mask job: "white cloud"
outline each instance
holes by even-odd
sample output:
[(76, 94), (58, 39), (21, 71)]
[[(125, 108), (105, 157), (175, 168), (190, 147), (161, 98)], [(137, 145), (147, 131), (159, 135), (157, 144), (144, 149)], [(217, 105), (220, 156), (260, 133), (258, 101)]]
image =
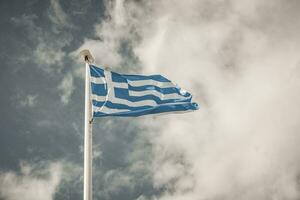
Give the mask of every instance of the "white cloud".
[(22, 15), (21, 17), (17, 18), (15, 17), (11, 18), (11, 21), (17, 25), (22, 26), (24, 26), (30, 30), (36, 29), (36, 24), (35, 26), (34, 20), (36, 20), (37, 16), (35, 15), (24, 15), (26, 14)]
[(62, 49), (71, 43), (73, 38), (71, 34), (67, 30), (75, 28), (68, 16), (62, 8), (59, 0), (51, 0), (47, 15), (51, 22), (48, 27), (50, 28), (46, 30), (40, 26), (36, 23), (38, 19), (36, 15), (27, 15), (25, 14), (20, 17), (14, 17), (11, 19), (14, 24), (23, 28), (28, 33), (27, 36), (29, 40), (33, 43), (33, 45), (26, 47), (30, 52), (26, 51), (20, 57), (19, 62), (26, 62), (30, 60), (34, 62), (41, 69), (50, 74), (55, 73), (60, 73), (62, 68), (63, 58), (64, 60), (66, 56), (66, 52)]
[(68, 104), (72, 94), (75, 88), (74, 87), (73, 82), (73, 78), (72, 74), (69, 73), (65, 75), (62, 81), (58, 86), (58, 89), (61, 93), (61, 99), (62, 103), (67, 104)]
[(20, 99), (20, 105), (24, 107), (34, 107), (37, 103), (37, 99), (38, 95), (32, 95), (28, 94), (30, 95), (26, 95), (24, 98)]
[(18, 61), (23, 62), (33, 61), (41, 70), (50, 74), (56, 73), (61, 71), (63, 59), (65, 58), (66, 53), (62, 50), (65, 46), (69, 44), (72, 39), (72, 36), (67, 34), (60, 34), (59, 37), (53, 34), (48, 31), (44, 31), (40, 26), (36, 25), (36, 15), (24, 15), (18, 18), (12, 18), (12, 21), (18, 26), (24, 27), (24, 30), (28, 32), (28, 38), (32, 41), (34, 45), (26, 47), (27, 51), (24, 51), (24, 54), (19, 57)]
[[(140, 12), (139, 9), (136, 9), (135, 4), (130, 3), (126, 3), (122, 0), (120, 0), (115, 2), (111, 1), (106, 1), (106, 13), (107, 19), (101, 20), (103, 21), (95, 26), (95, 35), (100, 39), (92, 40), (86, 40), (82, 46), (76, 51), (72, 54), (78, 54), (80, 50), (85, 49), (89, 49), (95, 57), (97, 63), (107, 67), (116, 67), (120, 65), (124, 60), (121, 50), (122, 44), (127, 42), (131, 43), (137, 39), (136, 30), (138, 21), (133, 17)], [(131, 12), (125, 12), (125, 9), (130, 9)]]
[(136, 200), (146, 200), (148, 199), (144, 196), (143, 195), (139, 196)]
[[(73, 38), (71, 34), (67, 30), (75, 28), (67, 14), (63, 9), (61, 5), (59, 0), (50, 0), (50, 6), (48, 9), (48, 17), (52, 23), (49, 24), (49, 29), (45, 30), (36, 23), (37, 17), (36, 15), (25, 15), (25, 14), (18, 18), (12, 18), (12, 22), (19, 26), (23, 27), (28, 33), (28, 38), (32, 41), (33, 45), (27, 48), (32, 52), (24, 51), (24, 55), (20, 56), (19, 62), (26, 62), (31, 61), (35, 63), (38, 68), (51, 75), (54, 75), (62, 72), (63, 67), (64, 59), (66, 59), (66, 52), (62, 49), (70, 44)], [(71, 95), (74, 89), (73, 82), (73, 77), (71, 73), (65, 75), (62, 81), (57, 87), (59, 92), (61, 92), (61, 100), (64, 104), (68, 104)], [(31, 98), (32, 99), (22, 101), (21, 104), (24, 105), (27, 103), (33, 103), (28, 100), (36, 100)]]
[(52, 22), (59, 25), (64, 25), (68, 23), (67, 17), (68, 18), (66, 14), (63, 10), (60, 4), (59, 0), (52, 0), (50, 1), (51, 9), (51, 14), (49, 14), (49, 17)]
[(19, 199), (26, 200), (52, 200), (54, 196), (57, 187), (61, 180), (62, 166), (57, 163), (51, 163), (47, 168), (41, 169), (36, 169), (35, 166), (24, 164), (21, 165), (21, 173), (19, 174), (12, 172), (0, 172), (0, 196), (1, 197), (7, 200), (15, 200)]
[(123, 188), (129, 189), (128, 188), (128, 186), (132, 185), (133, 186), (134, 184), (132, 178), (132, 177), (121, 171), (117, 170), (111, 170), (107, 172), (106, 173), (104, 176), (104, 180), (107, 186), (109, 186), (104, 189), (104, 192), (108, 194), (105, 195), (115, 194), (120, 190)]
[[(155, 15), (153, 25), (148, 28), (153, 31), (144, 38), (142, 44), (135, 49), (148, 72), (163, 72), (193, 92), (201, 106), (200, 110), (190, 115), (175, 117), (170, 116), (164, 119), (164, 126), (153, 142), (156, 147), (154, 153), (155, 157), (154, 166), (154, 184), (171, 188), (159, 199), (209, 199), (213, 198), (232, 199), (297, 199), (300, 195), (298, 186), (299, 162), (298, 145), (294, 140), (300, 139), (297, 135), (299, 119), (299, 115), (294, 112), (294, 108), (299, 108), (299, 96), (293, 93), (299, 89), (299, 79), (291, 79), (291, 75), (297, 67), (299, 60), (295, 53), (297, 48), (293, 43), (298, 40), (287, 34), (291, 41), (278, 42), (278, 35), (269, 35), (267, 30), (249, 27), (245, 24), (240, 23), (241, 18), (234, 12), (225, 16), (221, 19), (210, 20), (199, 18), (197, 24), (191, 13), (206, 4), (189, 1), (191, 5), (186, 8), (185, 5), (168, 4), (160, 14)], [(255, 5), (262, 9), (268, 9), (268, 5)], [(252, 18), (262, 20), (256, 16), (260, 13), (254, 12)], [(171, 17), (163, 23), (166, 13)], [(183, 13), (180, 17), (175, 13)], [(188, 7), (190, 12), (185, 14)], [(271, 42), (277, 40), (277, 44)], [(206, 102), (201, 100), (205, 98)]]
[(115, 66), (126, 60), (118, 50), (125, 37), (130, 43), (135, 54), (141, 62), (145, 73), (162, 73), (193, 94), (200, 107), (199, 111), (184, 115), (172, 115), (156, 118), (151, 122), (148, 117), (143, 126), (147, 126), (149, 130), (160, 130), (155, 133), (150, 131), (149, 139), (153, 145), (153, 185), (158, 188), (166, 188), (165, 193), (152, 197), (159, 200), (222, 199), (300, 199), (299, 183), (300, 163), (299, 146), (299, 118), (300, 96), (298, 92), (300, 87), (298, 46), (300, 25), (298, 21), (300, 4), (293, 0), (290, 4), (279, 0), (271, 2), (253, 1), (246, 3), (235, 0), (227, 1), (220, 0), (216, 1), (168, 1), (134, 2), (117, 1), (107, 6), (110, 18), (106, 20), (96, 28), (97, 34), (102, 40), (87, 40), (81, 48), (89, 48), (95, 52), (102, 64)]
[(48, 13), (49, 18), (54, 25), (55, 23), (55, 26), (53, 27), (56, 32), (59, 32), (59, 28), (66, 27), (70, 28), (74, 28), (76, 26), (74, 26), (69, 18), (69, 17), (63, 9), (60, 3), (60, 0), (50, 0), (50, 4), (49, 15)]
[(34, 52), (35, 60), (36, 63), (40, 64), (43, 69), (49, 72), (52, 72), (52, 70), (49, 66), (57, 64), (61, 64), (62, 59), (63, 59), (66, 54), (66, 53), (61, 50), (62, 49), (57, 49), (47, 46), (49, 45), (43, 42), (40, 42), (37, 46)]

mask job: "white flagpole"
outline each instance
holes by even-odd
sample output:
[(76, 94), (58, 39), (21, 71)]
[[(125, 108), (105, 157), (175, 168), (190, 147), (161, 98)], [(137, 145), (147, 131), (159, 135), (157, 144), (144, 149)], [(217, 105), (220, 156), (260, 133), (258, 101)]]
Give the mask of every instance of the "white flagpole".
[(92, 196), (93, 192), (92, 187), (92, 159), (93, 161), (92, 152), (92, 108), (90, 96), (91, 91), (90, 82), (90, 70), (89, 63), (92, 63), (94, 59), (91, 55), (88, 50), (84, 50), (79, 53), (83, 56), (83, 57), (86, 63), (85, 70), (85, 123), (84, 144), (84, 195), (84, 200), (92, 200)]

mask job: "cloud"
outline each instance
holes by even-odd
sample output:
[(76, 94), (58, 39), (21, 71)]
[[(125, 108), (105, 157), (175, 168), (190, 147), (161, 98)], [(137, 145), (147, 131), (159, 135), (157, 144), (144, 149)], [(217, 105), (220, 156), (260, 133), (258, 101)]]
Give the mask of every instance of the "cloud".
[(36, 24), (35, 26), (34, 20), (38, 19), (37, 18), (37, 16), (33, 14), (29, 15), (25, 15), (25, 14), (21, 16), (17, 18), (18, 17), (13, 17), (12, 16), (11, 21), (17, 25), (26, 27), (27, 28), (29, 29), (27, 30), (31, 30), (36, 29)]
[(38, 95), (29, 95), (31, 94), (27, 95), (21, 100), (20, 101), (20, 105), (24, 107), (34, 107), (37, 103), (37, 99)]
[[(57, 76), (62, 73), (62, 69), (64, 68), (64, 64), (68, 58), (68, 53), (63, 49), (70, 44), (73, 39), (70, 29), (76, 28), (74, 27), (68, 15), (64, 11), (61, 5), (59, 0), (51, 0), (48, 10), (47, 20), (51, 20), (49, 24), (48, 29), (43, 28), (39, 23), (39, 19), (35, 14), (27, 15), (25, 14), (19, 17), (14, 17), (10, 20), (18, 27), (20, 27), (25, 30), (27, 39), (29, 39), (32, 44), (27, 48), (31, 51), (23, 51), (24, 55), (18, 57), (20, 62), (24, 62), (24, 64), (29, 61), (33, 62), (37, 68), (48, 74), (48, 75)], [(70, 71), (65, 75), (61, 81), (61, 83), (57, 86), (58, 92), (61, 92), (61, 100), (64, 104), (68, 104), (71, 95), (74, 89), (73, 82), (72, 70), (68, 70)], [(25, 102), (21, 103), (24, 104)]]
[(106, 183), (109, 187), (105, 188), (105, 192), (108, 197), (110, 193), (116, 193), (123, 188), (129, 189), (128, 188), (128, 186), (131, 185), (133, 186), (132, 179), (133, 178), (120, 171), (116, 170), (111, 170), (105, 173), (104, 179)]
[(71, 73), (69, 73), (65, 75), (62, 81), (58, 86), (57, 88), (61, 93), (61, 99), (62, 103), (67, 104), (68, 104), (71, 96), (75, 88), (74, 87), (73, 81), (73, 77)]
[(89, 48), (97, 53), (99, 63), (115, 66), (125, 62), (132, 62), (120, 50), (122, 42), (126, 41), (142, 67), (143, 73), (162, 73), (193, 94), (195, 99), (200, 105), (200, 111), (183, 115), (170, 115), (153, 119), (149, 117), (140, 125), (145, 128), (153, 147), (152, 170), (154, 187), (163, 190), (162, 194), (153, 195), (153, 199), (165, 200), (214, 199), (300, 199), (299, 180), (300, 165), (299, 154), (299, 107), (300, 97), (298, 93), (300, 84), (298, 46), (300, 25), (298, 21), (300, 4), (296, 1), (287, 2), (279, 0), (270, 2), (254, 1), (247, 3), (234, 0), (226, 1), (220, 0), (212, 2), (204, 0), (200, 1), (189, 0), (185, 1), (167, 1), (143, 1), (136, 2), (118, 1), (107, 4), (108, 18), (96, 27), (96, 34), (100, 40), (87, 39), (81, 48)]
[(51, 14), (49, 16), (50, 20), (54, 23), (60, 25), (66, 25), (68, 20), (66, 19), (68, 18), (64, 11), (63, 10), (60, 4), (59, 0), (52, 0), (50, 1), (51, 9)]
[[(50, 74), (56, 73), (61, 71), (62, 67), (63, 59), (65, 59), (66, 54), (63, 50), (63, 48), (70, 44), (71, 40), (73, 39), (71, 34), (65, 33), (58, 33), (47, 30), (45, 30), (36, 23), (37, 19), (37, 15), (27, 15), (25, 14), (20, 17), (16, 17), (12, 18), (12, 22), (18, 27), (23, 28), (26, 33), (26, 37), (32, 42), (32, 45), (28, 47), (29, 51), (23, 52), (23, 55), (21, 55), (19, 61), (22, 62), (26, 62), (31, 61), (37, 65), (41, 70)], [(54, 27), (58, 27), (55, 23), (50, 25)]]
[(49, 15), (48, 13), (49, 18), (54, 25), (55, 23), (55, 26), (53, 27), (56, 32), (60, 32), (59, 29), (60, 28), (66, 27), (70, 28), (74, 28), (75, 27), (69, 18), (69, 17), (65, 12), (62, 7), (60, 3), (60, 0), (50, 0), (50, 4)]
[(18, 199), (29, 200), (52, 200), (56, 191), (56, 189), (59, 184), (61, 180), (62, 166), (57, 163), (52, 163), (45, 168), (39, 169), (37, 166), (24, 163), (20, 166), (21, 168), (21, 172), (20, 174), (13, 172), (0, 172), (0, 197), (1, 197), (7, 200), (14, 200)]
[[(187, 1), (183, 3), (162, 5), (155, 8), (153, 25), (146, 28), (151, 33), (144, 36), (141, 45), (136, 47), (136, 53), (143, 63), (146, 72), (160, 71), (178, 81), (194, 94), (201, 107), (198, 112), (185, 116), (167, 117), (164, 121), (161, 132), (153, 139), (155, 160), (153, 164), (154, 178), (154, 184), (158, 187), (166, 186), (168, 190), (159, 199), (293, 199), (299, 198), (299, 187), (298, 183), (299, 163), (296, 140), (300, 139), (297, 135), (299, 128), (299, 115), (292, 110), (299, 107), (298, 101), (300, 96), (293, 94), (299, 86), (299, 79), (290, 78), (298, 67), (299, 59), (295, 53), (297, 48), (293, 43), (298, 40), (291, 31), (279, 33), (276, 29), (281, 26), (281, 22), (270, 25), (276, 30), (274, 34), (270, 33), (268, 22), (262, 11), (281, 8), (283, 1), (272, 5), (257, 3), (252, 13), (242, 16), (237, 12), (213, 14), (218, 11), (218, 6), (224, 6), (222, 0), (212, 7), (202, 2)], [(207, 15), (195, 17), (193, 12), (202, 9), (207, 9)], [(278, 13), (270, 16), (276, 20), (286, 13)], [(235, 9), (228, 4), (225, 9)], [(180, 17), (176, 13), (183, 13)]]
[(16, 90), (15, 94), (11, 99), (15, 104), (17, 107), (30, 108), (36, 107), (39, 101), (39, 95), (37, 94), (25, 94), (23, 90)]
[(35, 50), (34, 49), (35, 62), (44, 66), (42, 66), (46, 71), (53, 72), (49, 67), (50, 66), (57, 64), (61, 64), (62, 61), (66, 53), (64, 52), (60, 49), (53, 48), (46, 43), (44, 42), (40, 42), (37, 46)]
[[(125, 51), (123, 48), (127, 45), (131, 46), (134, 41), (138, 40), (136, 33), (136, 24), (138, 21), (133, 16), (141, 11), (132, 6), (136, 5), (128, 2), (129, 6), (122, 0), (114, 2), (106, 1), (106, 18), (102, 20), (100, 24), (95, 24), (95, 35), (97, 39), (90, 39), (86, 40), (82, 46), (78, 50), (73, 53), (78, 54), (80, 50), (85, 49), (89, 49), (94, 56), (95, 54), (96, 63), (101, 63), (101, 65), (111, 67), (117, 67), (124, 63), (124, 59), (128, 62), (129, 57), (125, 58), (124, 55)], [(124, 11), (128, 9), (131, 11)]]
[[(138, 129), (140, 128), (131, 123), (128, 127), (128, 122), (132, 120), (120, 119), (118, 122), (112, 119), (104, 120), (103, 123), (94, 123), (94, 128), (93, 149), (96, 153), (101, 152), (100, 156), (94, 157), (93, 162), (94, 167), (93, 174), (95, 191), (93, 196), (97, 199), (121, 199), (128, 200), (135, 199), (141, 195), (145, 191), (151, 192), (151, 173), (150, 169), (151, 151), (149, 144), (145, 140), (144, 136), (139, 134)], [(114, 125), (118, 123), (118, 127)]]

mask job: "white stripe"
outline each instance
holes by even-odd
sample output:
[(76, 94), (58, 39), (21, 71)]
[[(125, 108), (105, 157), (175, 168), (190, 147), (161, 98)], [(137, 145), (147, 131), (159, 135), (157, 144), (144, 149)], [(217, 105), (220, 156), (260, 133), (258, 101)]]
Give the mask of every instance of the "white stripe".
[(92, 100), (95, 100), (101, 102), (107, 101), (107, 96), (100, 96), (95, 94), (91, 94), (92, 98), (91, 96)]
[(146, 100), (134, 102), (129, 101), (129, 100), (117, 98), (113, 97), (108, 100), (114, 103), (123, 104), (133, 107), (148, 106), (157, 106), (158, 104), (153, 100)]
[(100, 112), (108, 114), (117, 113), (129, 111), (131, 110), (125, 109), (115, 109), (109, 108), (105, 106), (99, 107), (93, 106), (94, 113), (95, 112)]
[(152, 80), (138, 80), (136, 81), (128, 80), (128, 84), (132, 86), (139, 87), (139, 86), (152, 85), (162, 88), (176, 87), (176, 85), (174, 83), (170, 82), (163, 82)]
[[(159, 92), (155, 90), (134, 91), (130, 90), (129, 90), (129, 94), (130, 96), (137, 97), (147, 95), (154, 95), (161, 99), (161, 100), (172, 99), (177, 99), (184, 98), (184, 97), (180, 95), (175, 93), (171, 94), (164, 94)], [(97, 84), (105, 84), (106, 82), (105, 78), (103, 77), (91, 77), (91, 82)], [(128, 84), (126, 83), (111, 82), (113, 83), (111, 87), (114, 87), (128, 89)]]
[(112, 75), (110, 71), (106, 71), (106, 69), (104, 72), (105, 78), (107, 82), (105, 83), (107, 83), (108, 95), (108, 99), (111, 99), (111, 97), (115, 97), (114, 88), (114, 84), (112, 80)]
[(112, 81), (111, 72), (107, 71), (104, 71), (105, 77), (106, 77), (108, 92), (108, 100), (114, 103), (125, 104), (132, 107), (147, 106), (155, 106), (158, 104), (153, 100), (147, 100), (136, 102), (132, 102), (125, 99), (116, 98), (115, 96), (114, 89), (116, 83)]
[[(105, 106), (104, 106), (100, 108), (99, 107), (95, 107), (94, 112), (100, 112), (106, 114), (110, 114), (126, 112), (130, 112), (132, 110), (124, 109), (115, 109), (109, 108)], [(191, 112), (194, 110), (185, 110), (183, 111), (172, 111), (171, 114), (179, 114)], [(154, 115), (158, 116), (170, 114), (170, 112), (163, 112), (161, 113), (152, 113), (152, 115)], [(143, 116), (145, 115), (140, 115)]]
[[(147, 100), (135, 102), (133, 102), (123, 99), (116, 98), (110, 99), (105, 100), (104, 97), (106, 96), (98, 96), (94, 94), (92, 94), (92, 99), (96, 99), (96, 101), (98, 97), (102, 97), (103, 100), (101, 101), (111, 101), (112, 103), (123, 104), (132, 107), (150, 106), (154, 107), (155, 106), (160, 106), (160, 105), (153, 101)], [(189, 103), (190, 102), (174, 102), (170, 103), (162, 104), (163, 105), (177, 105)]]
[(111, 101), (112, 103), (123, 104), (133, 107), (148, 106), (157, 106), (158, 104), (153, 100), (146, 100), (134, 102), (129, 101), (125, 99), (116, 98), (114, 97), (110, 97), (106, 98), (106, 96), (99, 96), (95, 94), (92, 94), (92, 99), (94, 99), (98, 101)]
[(97, 84), (105, 84), (106, 82), (105, 78), (103, 77), (92, 77), (91, 75), (90, 80), (91, 82)]
[[(191, 112), (195, 110), (185, 110), (183, 111), (175, 111), (167, 112), (155, 113), (151, 113), (151, 115), (160, 116), (172, 114), (181, 114)], [(143, 115), (141, 116), (145, 116), (147, 115)]]
[[(122, 88), (128, 88), (128, 84), (130, 84), (132, 86), (136, 87), (148, 85), (153, 85), (162, 88), (176, 87), (176, 85), (174, 83), (170, 82), (163, 82), (152, 80), (138, 80), (134, 81), (130, 80), (126, 80), (129, 82), (127, 83), (117, 82), (113, 82), (113, 84), (115, 87)], [(105, 77), (92, 77), (91, 75), (90, 81), (96, 84), (104, 84), (108, 81), (105, 79), (108, 79), (112, 80), (111, 77), (111, 72), (106, 70), (104, 70), (104, 73)]]
[[(121, 83), (113, 82), (112, 79), (112, 75), (110, 71), (104, 70), (104, 72), (105, 78), (101, 77), (98, 78), (92, 77), (91, 81), (94, 83), (99, 83), (101, 84), (106, 83), (107, 85), (108, 92), (107, 96), (99, 96), (95, 94), (92, 94), (92, 99), (102, 102), (105, 101), (111, 101), (112, 103), (123, 104), (127, 105), (131, 107), (150, 106), (157, 106), (158, 104), (153, 100), (145, 100), (134, 102), (129, 101), (129, 100), (117, 98), (115, 97), (114, 88), (115, 87), (123, 88), (128, 89), (128, 85), (125, 83)], [(133, 91), (129, 91), (129, 95), (130, 94), (136, 95), (136, 97), (141, 96), (148, 94), (152, 94), (158, 97), (163, 100), (168, 99), (184, 99), (187, 97), (183, 97), (177, 94), (169, 94), (165, 95), (161, 93), (154, 90), (150, 90), (148, 91), (139, 91), (141, 92)], [(159, 87), (172, 87), (176, 86), (173, 83), (169, 82), (160, 82), (152, 80), (144, 80), (142, 81), (130, 81), (131, 84), (135, 86), (149, 85), (155, 85)]]
[(113, 82), (114, 87), (128, 89), (128, 84), (127, 83), (117, 82)]
[[(104, 84), (106, 83), (106, 79), (103, 77), (91, 77), (91, 79), (90, 79), (92, 83), (97, 84)], [(128, 85), (127, 83), (117, 82), (113, 82), (114, 87), (123, 88), (128, 89)]]
[(162, 100), (173, 99), (186, 99), (190, 97), (185, 97), (175, 93), (169, 94), (164, 94), (159, 92), (155, 90), (136, 91), (129, 90), (129, 95), (134, 97), (138, 97), (148, 95), (152, 95), (156, 96)]

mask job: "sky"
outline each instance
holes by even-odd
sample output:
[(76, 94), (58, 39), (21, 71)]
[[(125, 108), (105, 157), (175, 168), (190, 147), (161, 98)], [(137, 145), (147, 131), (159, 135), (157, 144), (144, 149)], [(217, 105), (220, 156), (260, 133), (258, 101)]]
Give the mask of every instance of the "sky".
[(191, 113), (133, 118), (112, 117), (95, 119), (93, 127), (93, 199), (106, 200), (291, 200), (300, 199), (300, 92), (300, 38), (300, 2), (296, 0), (250, 1), (228, 0), (163, 0), (44, 0), (16, 1), (0, 0), (0, 6), (0, 56), (1, 60), (0, 87), (0, 200), (78, 200), (83, 198), (84, 64), (77, 54), (83, 49), (89, 49), (95, 58), (96, 65), (107, 67), (120, 73), (141, 74), (162, 74), (193, 94), (193, 100), (200, 105), (200, 110)]

